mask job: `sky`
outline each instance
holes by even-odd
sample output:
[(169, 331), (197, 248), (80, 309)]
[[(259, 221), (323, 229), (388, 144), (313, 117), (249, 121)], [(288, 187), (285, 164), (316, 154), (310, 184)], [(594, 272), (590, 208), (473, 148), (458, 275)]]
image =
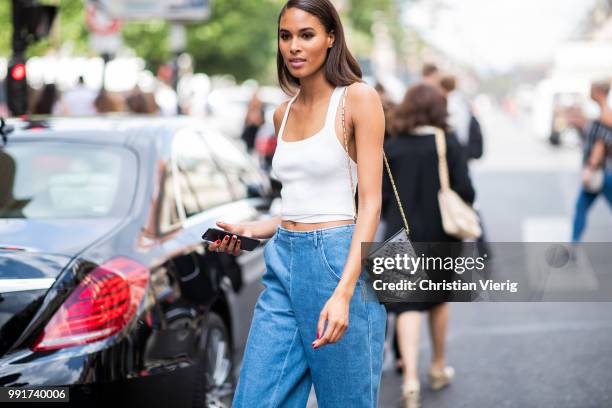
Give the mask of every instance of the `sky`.
[(443, 51), (481, 71), (507, 71), (518, 65), (539, 63), (547, 61), (553, 56), (555, 48), (576, 31), (577, 27), (596, 0), (409, 0), (403, 18), (404, 23), (414, 27), (425, 39)]

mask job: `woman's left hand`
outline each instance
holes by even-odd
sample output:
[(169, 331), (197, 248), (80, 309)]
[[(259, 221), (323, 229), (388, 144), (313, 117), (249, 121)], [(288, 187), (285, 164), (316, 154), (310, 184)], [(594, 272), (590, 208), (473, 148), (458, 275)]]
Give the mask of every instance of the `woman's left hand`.
[[(321, 312), (317, 327), (317, 339), (312, 344), (314, 349), (329, 343), (335, 343), (340, 340), (348, 327), (349, 321), (349, 313), (350, 297), (341, 295), (334, 292), (324, 306)], [(327, 321), (327, 327), (324, 326)]]

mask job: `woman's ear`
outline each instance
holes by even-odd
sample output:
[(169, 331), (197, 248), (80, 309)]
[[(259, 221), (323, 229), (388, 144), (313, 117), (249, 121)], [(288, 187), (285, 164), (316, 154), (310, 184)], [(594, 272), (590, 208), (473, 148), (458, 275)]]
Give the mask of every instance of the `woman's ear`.
[(332, 48), (333, 45), (335, 41), (335, 34), (334, 30), (331, 30), (328, 35), (328, 48)]

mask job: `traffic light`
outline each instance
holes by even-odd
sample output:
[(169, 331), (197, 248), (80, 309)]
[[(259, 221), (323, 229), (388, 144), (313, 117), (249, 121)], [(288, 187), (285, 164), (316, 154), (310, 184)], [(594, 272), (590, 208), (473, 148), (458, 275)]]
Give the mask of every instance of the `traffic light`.
[(11, 112), (15, 116), (23, 115), (27, 113), (28, 105), (27, 90), (26, 69), (25, 60), (22, 58), (13, 58), (9, 64), (6, 81), (7, 97), (7, 104)]
[(26, 114), (28, 110), (28, 94), (26, 68), (24, 56), (28, 45), (48, 35), (57, 11), (57, 6), (40, 5), (36, 0), (12, 0), (13, 30), (12, 46), (13, 56), (8, 67), (6, 82), (7, 104), (12, 114), (16, 116)]

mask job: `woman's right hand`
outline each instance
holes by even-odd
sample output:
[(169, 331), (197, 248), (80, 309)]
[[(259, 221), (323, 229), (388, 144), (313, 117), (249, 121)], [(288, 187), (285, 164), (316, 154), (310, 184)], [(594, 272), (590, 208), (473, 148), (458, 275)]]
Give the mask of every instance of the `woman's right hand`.
[(214, 252), (223, 252), (237, 256), (240, 252), (240, 241), (235, 235), (241, 235), (249, 237), (253, 237), (253, 233), (247, 226), (240, 224), (231, 224), (219, 221), (215, 223), (216, 225), (229, 233), (220, 240), (209, 244), (208, 250)]

